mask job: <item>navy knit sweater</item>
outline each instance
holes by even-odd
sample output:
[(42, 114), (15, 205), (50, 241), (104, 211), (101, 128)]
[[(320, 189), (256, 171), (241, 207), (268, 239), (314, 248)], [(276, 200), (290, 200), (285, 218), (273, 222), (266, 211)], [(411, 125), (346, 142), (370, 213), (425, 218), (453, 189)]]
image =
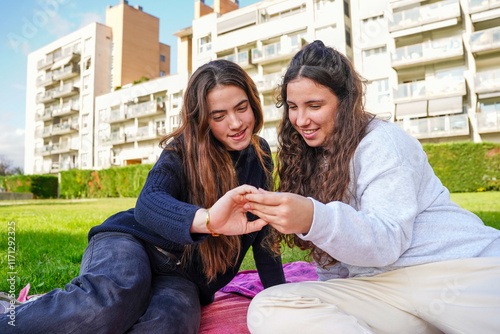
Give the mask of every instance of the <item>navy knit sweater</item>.
[[(181, 158), (176, 152), (169, 150), (164, 150), (159, 159), (149, 173), (146, 181), (137, 201), (135, 209), (131, 209), (113, 215), (100, 225), (93, 227), (89, 233), (89, 239), (98, 232), (115, 231), (128, 233), (145, 242), (166, 250), (180, 258), (186, 245), (199, 243), (207, 238), (208, 234), (193, 234), (189, 232), (195, 213), (200, 207), (187, 203), (188, 195)], [(238, 271), (242, 261), (248, 249), (252, 246), (256, 266), (262, 283), (265, 288), (285, 282), (281, 261), (280, 257), (274, 257), (261, 243), (268, 234), (270, 228), (266, 226), (260, 231), (241, 236), (241, 253), (236, 265), (225, 273), (219, 273), (214, 281), (208, 284), (198, 257), (194, 255), (192, 262), (185, 267), (186, 275), (200, 288), (200, 302), (204, 305), (212, 302), (214, 293), (231, 281)], [(246, 149), (239, 151), (229, 151), (231, 156), (240, 184), (249, 184), (256, 187), (267, 188), (268, 181), (267, 176), (259, 161), (254, 146), (250, 145)], [(269, 146), (262, 138), (259, 145), (270, 156), (265, 161), (267, 170), (272, 170), (273, 166)], [(256, 219), (254, 215), (248, 214), (250, 220)]]

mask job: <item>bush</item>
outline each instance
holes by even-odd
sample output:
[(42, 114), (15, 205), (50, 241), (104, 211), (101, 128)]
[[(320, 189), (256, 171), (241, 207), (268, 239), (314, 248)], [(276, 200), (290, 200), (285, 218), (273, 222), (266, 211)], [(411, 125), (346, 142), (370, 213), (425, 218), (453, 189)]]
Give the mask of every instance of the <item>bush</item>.
[(423, 147), (428, 157), (428, 159), (435, 173), (441, 180), (444, 185), (452, 192), (471, 192), (487, 190), (499, 190), (500, 184), (500, 144), (487, 142), (479, 143), (461, 142), (463, 143), (424, 144)]
[(115, 197), (137, 197), (142, 189), (149, 171), (153, 165), (149, 164), (139, 164), (135, 165), (122, 167), (114, 167), (97, 171), (93, 170), (71, 170), (61, 172), (60, 196), (64, 198), (92, 198)]
[(5, 189), (6, 191), (20, 193), (33, 193), (34, 198), (40, 199), (57, 198), (58, 184), (58, 180), (57, 176), (51, 175), (11, 175), (0, 178), (0, 183)]

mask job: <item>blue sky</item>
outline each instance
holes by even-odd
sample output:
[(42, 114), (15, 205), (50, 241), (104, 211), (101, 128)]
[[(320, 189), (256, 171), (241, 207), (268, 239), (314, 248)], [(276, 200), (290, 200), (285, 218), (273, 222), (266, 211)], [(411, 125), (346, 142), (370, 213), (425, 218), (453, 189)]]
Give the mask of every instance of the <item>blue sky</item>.
[[(0, 131), (0, 154), (12, 161), (14, 166), (23, 167), (24, 161), (25, 97), (27, 54), (92, 22), (104, 23), (106, 6), (119, 4), (119, 0), (24, 0), (20, 1), (5, 1), (2, 5), (2, 18), (0, 22)], [(191, 26), (194, 13), (194, 0), (129, 0), (130, 6), (141, 5), (144, 11), (160, 19), (160, 42), (171, 45), (171, 72), (176, 74), (177, 62), (177, 38), (172, 34), (181, 29)], [(239, 0), (240, 8), (260, 1), (258, 0)], [(205, 4), (212, 5), (214, 0), (207, 0)]]

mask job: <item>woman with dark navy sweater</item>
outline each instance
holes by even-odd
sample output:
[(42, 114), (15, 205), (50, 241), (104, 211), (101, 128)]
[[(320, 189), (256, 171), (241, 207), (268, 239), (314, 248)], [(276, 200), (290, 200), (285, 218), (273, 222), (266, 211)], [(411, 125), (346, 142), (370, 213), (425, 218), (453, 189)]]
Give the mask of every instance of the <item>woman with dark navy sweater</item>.
[(164, 149), (158, 161), (149, 173), (135, 208), (113, 215), (102, 224), (91, 229), (89, 235), (89, 243), (82, 260), (80, 275), (63, 289), (55, 289), (38, 299), (16, 308), (16, 328), (10, 327), (0, 314), (0, 332), (53, 333), (197, 333), (200, 321), (200, 306), (211, 303), (215, 292), (225, 285), (235, 276), (248, 249), (252, 246), (256, 266), (264, 288), (285, 282), (280, 257), (276, 256), (265, 246), (269, 228), (243, 209), (243, 198), (251, 186), (269, 189), (273, 165), (268, 144), (256, 135), (262, 128), (263, 116), (255, 84), (239, 66), (228, 61), (216, 60), (201, 67), (192, 75), (185, 94), (182, 112), (183, 124), (178, 130), (162, 139), (161, 144)]

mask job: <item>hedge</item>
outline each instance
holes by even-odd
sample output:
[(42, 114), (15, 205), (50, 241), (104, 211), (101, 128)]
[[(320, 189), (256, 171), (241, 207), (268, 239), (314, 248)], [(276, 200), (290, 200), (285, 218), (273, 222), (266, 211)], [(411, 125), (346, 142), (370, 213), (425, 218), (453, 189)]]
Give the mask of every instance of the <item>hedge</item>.
[(423, 147), (427, 154), (429, 162), (433, 168), (435, 173), (450, 192), (470, 192), (490, 190), (499, 190), (500, 186), (500, 144), (484, 142), (482, 143), (459, 142), (455, 143), (429, 144), (424, 144)]
[(139, 194), (145, 182), (148, 172), (152, 168), (153, 164), (138, 164), (134, 165), (121, 167), (113, 167), (108, 169), (98, 170), (77, 170), (75, 169), (61, 172), (60, 197), (65, 198), (91, 198), (114, 197), (137, 197)]
[(21, 193), (32, 193), (34, 197), (38, 199), (57, 198), (58, 184), (58, 180), (57, 176), (51, 175), (11, 175), (9, 176), (4, 176), (0, 177), (0, 184), (4, 187), (6, 191)]

